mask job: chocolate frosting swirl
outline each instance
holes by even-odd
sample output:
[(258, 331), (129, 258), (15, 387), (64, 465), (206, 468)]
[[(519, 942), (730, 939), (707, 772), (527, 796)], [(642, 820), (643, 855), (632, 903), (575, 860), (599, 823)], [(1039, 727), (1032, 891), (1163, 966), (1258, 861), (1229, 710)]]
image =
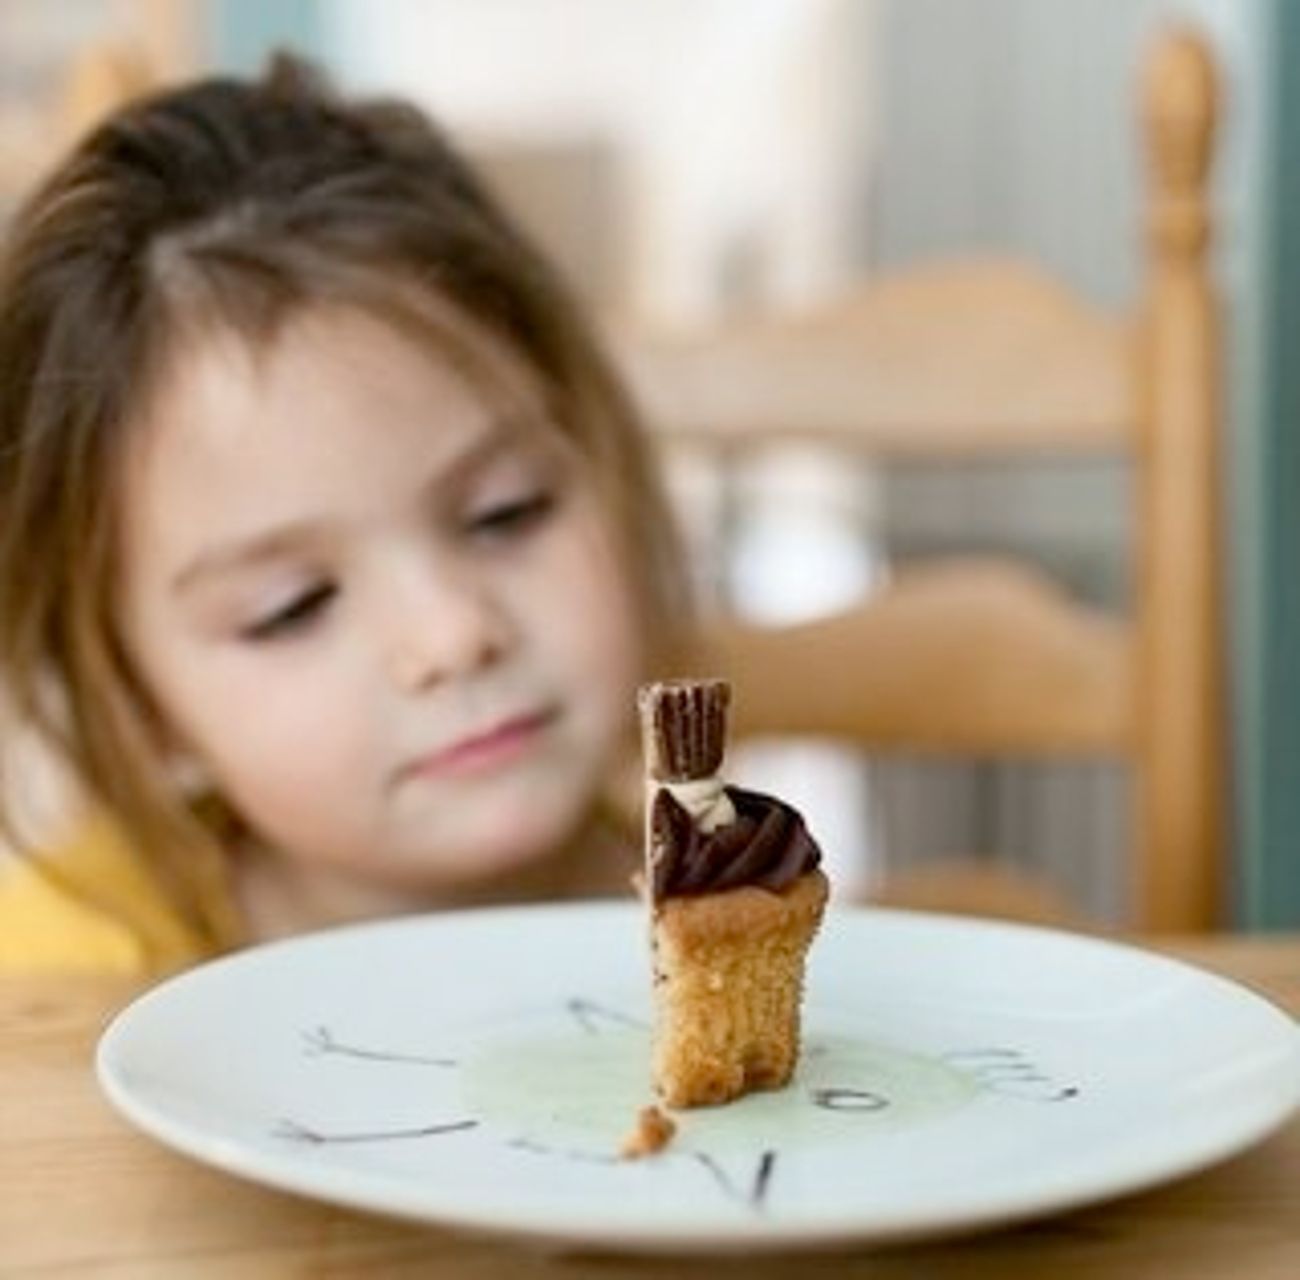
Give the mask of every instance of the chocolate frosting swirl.
[(659, 788), (652, 803), (650, 830), (651, 847), (650, 874), (653, 899), (719, 891), (750, 884), (779, 891), (820, 863), (820, 851), (796, 809), (774, 797), (732, 786), (723, 788), (735, 807), (737, 820), (706, 834), (696, 826), (690, 814), (668, 790)]

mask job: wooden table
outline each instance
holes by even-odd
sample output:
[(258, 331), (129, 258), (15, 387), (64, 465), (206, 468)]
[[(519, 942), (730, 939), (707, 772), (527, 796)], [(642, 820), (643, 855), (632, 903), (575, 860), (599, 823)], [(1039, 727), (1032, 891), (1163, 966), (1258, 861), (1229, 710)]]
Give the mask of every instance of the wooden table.
[[(75, 980), (0, 980), (0, 1275), (159, 1277), (292, 1276), (414, 1276), (457, 1277), (663, 1280), (767, 1280), (772, 1277), (1042, 1277), (1046, 1280), (1131, 1277), (1266, 1280), (1300, 1277), (1300, 1120), (1252, 1151), (1226, 1164), (1157, 1191), (1013, 1230), (948, 1243), (852, 1254), (671, 1261), (541, 1252), (373, 1218), (263, 1190), (177, 1157), (126, 1127), (101, 1099), (90, 1070), (92, 1047), (103, 1024), (132, 991), (120, 984)], [(1229, 939), (1165, 945), (1163, 949), (1244, 982), (1300, 1015), (1300, 936), (1274, 939)]]

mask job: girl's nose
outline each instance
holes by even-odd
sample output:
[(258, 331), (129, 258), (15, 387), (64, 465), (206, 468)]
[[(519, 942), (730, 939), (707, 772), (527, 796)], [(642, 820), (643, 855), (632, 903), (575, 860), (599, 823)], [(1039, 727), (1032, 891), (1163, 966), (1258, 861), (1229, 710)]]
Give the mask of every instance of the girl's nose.
[(421, 570), (409, 573), (395, 586), (389, 607), (387, 663), (391, 680), (402, 692), (417, 692), (490, 665), (508, 650), (511, 630), (504, 611), (484, 584), (468, 574), (460, 577), (432, 573), (426, 565)]

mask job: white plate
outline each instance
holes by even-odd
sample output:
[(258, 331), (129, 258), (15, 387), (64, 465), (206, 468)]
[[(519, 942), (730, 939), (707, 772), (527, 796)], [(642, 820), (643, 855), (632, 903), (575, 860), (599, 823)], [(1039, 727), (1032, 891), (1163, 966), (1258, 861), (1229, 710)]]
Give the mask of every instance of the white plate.
[(1236, 1153), (1277, 1127), (1300, 1101), (1300, 1033), (1290, 1018), (1246, 989), (1182, 964), (1134, 949), (1044, 930), (899, 912), (832, 910), (810, 958), (802, 1066), (789, 1090), (680, 1114), (678, 1136), (660, 1157), (622, 1162), (614, 1155), (649, 1093), (645, 925), (635, 905), (576, 905), (469, 912), (336, 930), (241, 952), (175, 977), (139, 998), (111, 1024), (98, 1047), (97, 1072), (108, 1097), (142, 1130), (203, 1162), (279, 1188), (379, 1212), (477, 1230), (632, 1250), (729, 1249), (913, 1238), (1028, 1218), (1149, 1186)]

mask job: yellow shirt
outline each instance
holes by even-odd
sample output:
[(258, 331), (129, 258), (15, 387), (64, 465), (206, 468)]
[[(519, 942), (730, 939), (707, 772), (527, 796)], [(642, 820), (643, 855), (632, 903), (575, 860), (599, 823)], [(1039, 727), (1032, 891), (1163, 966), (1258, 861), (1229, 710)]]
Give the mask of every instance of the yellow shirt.
[(0, 853), (0, 973), (62, 973), (148, 975), (183, 967), (209, 957), (218, 948), (176, 910), (147, 866), (134, 853), (120, 831), (105, 819), (86, 822), (68, 843), (46, 859), (58, 874), (89, 892), (85, 900), (42, 873), (25, 858)]

